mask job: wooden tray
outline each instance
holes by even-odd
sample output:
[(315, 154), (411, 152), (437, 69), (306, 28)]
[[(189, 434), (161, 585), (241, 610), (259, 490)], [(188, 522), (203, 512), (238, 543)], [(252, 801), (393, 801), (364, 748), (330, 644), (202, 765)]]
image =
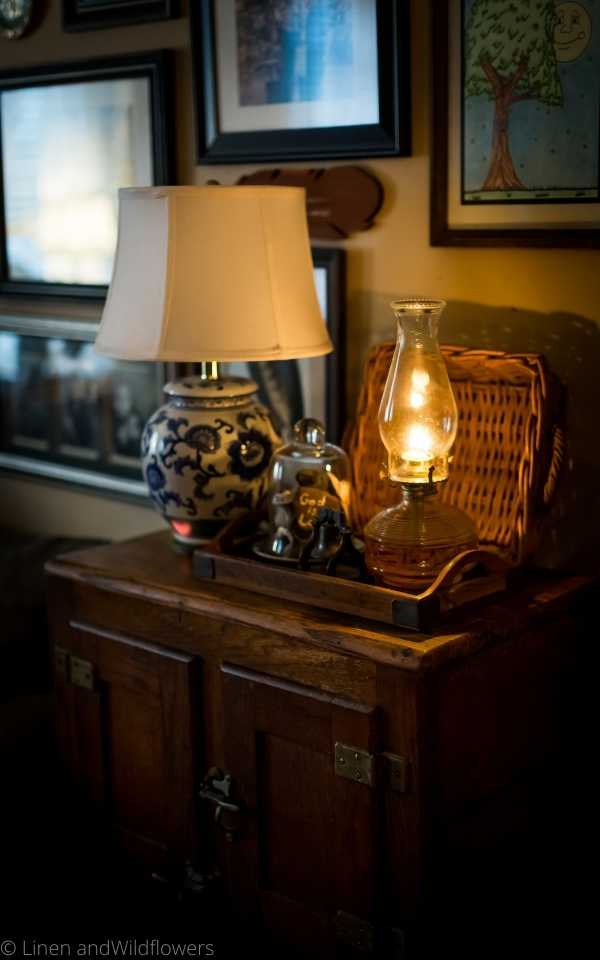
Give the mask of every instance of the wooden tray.
[(298, 602), (425, 633), (434, 631), (445, 613), (506, 589), (507, 565), (500, 557), (485, 550), (468, 550), (452, 559), (429, 588), (420, 594), (406, 593), (354, 579), (288, 567), (276, 562), (264, 562), (254, 559), (247, 539), (236, 540), (226, 528), (222, 535), (203, 548), (194, 551), (192, 568), (195, 576), (285, 600)]

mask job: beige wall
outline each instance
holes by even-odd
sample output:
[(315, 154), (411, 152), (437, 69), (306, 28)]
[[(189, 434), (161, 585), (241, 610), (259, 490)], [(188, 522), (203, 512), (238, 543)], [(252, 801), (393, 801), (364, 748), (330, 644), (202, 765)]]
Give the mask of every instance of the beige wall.
[[(412, 0), (413, 157), (363, 163), (382, 179), (387, 197), (375, 228), (348, 241), (348, 384), (350, 400), (355, 398), (362, 360), (369, 344), (394, 333), (386, 301), (393, 295), (416, 292), (442, 296), (450, 302), (443, 333), (444, 340), (502, 349), (543, 351), (566, 384), (570, 397), (571, 473), (555, 511), (555, 531), (543, 550), (550, 561), (575, 553), (592, 518), (600, 516), (600, 454), (597, 450), (595, 419), (600, 413), (600, 251), (431, 248), (428, 241), (429, 111), (428, 70), (429, 64), (427, 6), (426, 0)], [(177, 169), (180, 182), (202, 183), (212, 176), (231, 184), (248, 167), (195, 167), (188, 19), (70, 35), (61, 32), (59, 0), (51, 0), (51, 9), (38, 31), (16, 43), (0, 42), (1, 67), (172, 46), (177, 52)], [(0, 518), (46, 529), (120, 537), (155, 526), (156, 522), (149, 510), (57, 490), (46, 485), (2, 480)]]

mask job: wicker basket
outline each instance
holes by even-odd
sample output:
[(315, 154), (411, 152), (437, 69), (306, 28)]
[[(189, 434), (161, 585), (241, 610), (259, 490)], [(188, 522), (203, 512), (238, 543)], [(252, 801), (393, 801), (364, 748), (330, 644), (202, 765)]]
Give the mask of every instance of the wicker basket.
[[(516, 354), (443, 346), (442, 350), (456, 397), (459, 414), (459, 426), (448, 482), (442, 486), (441, 497), (467, 512), (476, 523), (481, 545), (495, 549), (513, 564), (522, 564), (535, 549), (539, 537), (540, 521), (552, 500), (564, 451), (564, 435), (558, 421), (562, 406), (560, 384), (548, 371), (543, 357), (535, 354)], [(355, 484), (354, 523), (358, 531), (380, 510), (398, 501), (398, 492), (383, 476), (387, 456), (377, 430), (377, 413), (395, 344), (385, 343), (373, 349), (367, 359), (355, 420), (346, 435), (346, 444), (352, 463)]]

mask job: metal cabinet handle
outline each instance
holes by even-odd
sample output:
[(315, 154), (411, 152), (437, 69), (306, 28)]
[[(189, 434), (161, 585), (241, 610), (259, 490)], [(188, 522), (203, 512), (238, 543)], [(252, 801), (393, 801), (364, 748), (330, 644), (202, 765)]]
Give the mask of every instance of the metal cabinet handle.
[(235, 833), (239, 831), (241, 818), (241, 807), (230, 799), (230, 795), (232, 788), (232, 777), (229, 773), (224, 773), (219, 769), (213, 766), (208, 772), (201, 785), (199, 792), (200, 799), (210, 802), (215, 808), (214, 820), (225, 832), (229, 841), (233, 840)]

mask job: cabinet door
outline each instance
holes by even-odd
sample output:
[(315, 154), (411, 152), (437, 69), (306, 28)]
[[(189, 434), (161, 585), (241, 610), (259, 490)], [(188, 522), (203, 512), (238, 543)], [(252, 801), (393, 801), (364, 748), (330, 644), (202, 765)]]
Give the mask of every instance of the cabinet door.
[(187, 656), (89, 626), (75, 625), (61, 634), (56, 685), (59, 744), (80, 801), (90, 813), (97, 812), (108, 824), (113, 838), (137, 862), (156, 867), (183, 862), (192, 855), (195, 770), (195, 741), (192, 728), (195, 662)]
[(268, 933), (314, 955), (333, 957), (340, 938), (361, 947), (361, 938), (369, 938), (375, 910), (375, 879), (377, 835), (376, 791), (363, 780), (349, 779), (336, 771), (335, 744), (343, 744), (372, 755), (376, 748), (375, 710), (309, 689), (226, 665), (222, 666), (226, 764), (242, 812), (239, 831), (227, 845), (227, 876), (233, 903), (261, 921)]

